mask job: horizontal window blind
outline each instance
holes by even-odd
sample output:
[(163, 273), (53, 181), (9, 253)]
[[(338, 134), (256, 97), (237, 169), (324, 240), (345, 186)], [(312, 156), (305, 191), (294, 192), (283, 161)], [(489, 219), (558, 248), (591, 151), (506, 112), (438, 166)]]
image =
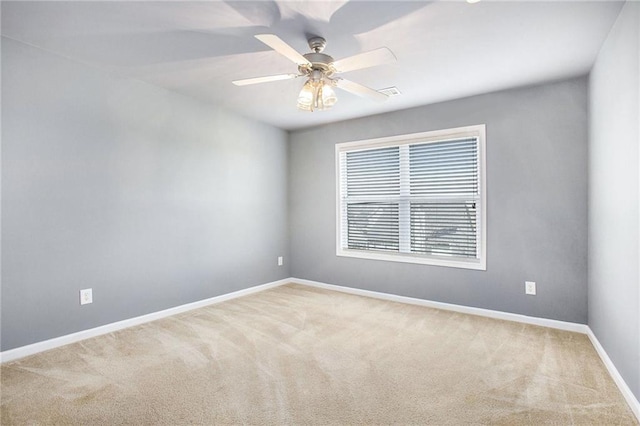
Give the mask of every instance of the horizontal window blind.
[(481, 254), (480, 228), (481, 222), (481, 188), (479, 164), (479, 138), (474, 136), (447, 139), (422, 141), (413, 139), (390, 146), (341, 150), (338, 157), (340, 198), (339, 215), (341, 232), (339, 236), (341, 249), (392, 253), (433, 258), (478, 259)]
[(410, 181), (411, 195), (447, 196), (456, 197), (463, 196), (472, 197), (478, 195), (478, 171), (477, 162), (478, 158), (477, 143), (475, 138), (461, 140), (430, 143), (410, 146)]
[(342, 165), (343, 173), (346, 178), (343, 189), (347, 197), (346, 209), (344, 213), (343, 222), (347, 231), (346, 236), (343, 240), (347, 248), (359, 250), (399, 251), (399, 211), (397, 203), (385, 203), (383, 199), (398, 197), (400, 193), (400, 177), (399, 146), (386, 148), (349, 152), (344, 156)]
[(398, 214), (398, 205), (390, 203), (349, 203), (347, 207), (348, 235), (348, 249), (371, 250), (380, 250), (399, 251)]
[(347, 196), (351, 197), (358, 196), (368, 196), (399, 195), (400, 181), (399, 147), (350, 152), (346, 153), (346, 182)]
[(476, 205), (479, 199), (478, 164), (478, 147), (476, 138), (468, 138), (458, 140), (409, 145), (410, 159), (410, 194), (416, 198), (425, 197), (433, 202), (412, 202), (410, 210), (411, 236), (411, 252), (434, 255), (448, 255), (456, 257), (473, 258), (477, 257), (477, 212)]
[(411, 251), (417, 253), (475, 258), (477, 253), (476, 230), (477, 232), (476, 219), (477, 213), (476, 204), (472, 202), (459, 202), (455, 203), (411, 203)]

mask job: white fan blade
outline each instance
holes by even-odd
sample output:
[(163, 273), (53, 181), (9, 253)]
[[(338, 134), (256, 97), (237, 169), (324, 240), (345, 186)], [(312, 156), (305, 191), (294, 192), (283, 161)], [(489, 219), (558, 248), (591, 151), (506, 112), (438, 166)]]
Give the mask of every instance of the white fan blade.
[(388, 96), (375, 90), (357, 83), (347, 80), (340, 78), (334, 80), (336, 83), (337, 87), (361, 97), (367, 98), (375, 101), (380, 102), (387, 100)]
[(277, 36), (272, 34), (260, 34), (255, 36), (256, 38), (274, 50), (300, 66), (306, 65), (311, 66), (311, 63), (305, 57), (290, 46)]
[(261, 83), (276, 81), (283, 80), (292, 79), (302, 76), (297, 74), (279, 74), (281, 75), (276, 75), (244, 79), (232, 81), (232, 83), (238, 86), (242, 86)]
[(394, 54), (387, 47), (384, 47), (341, 59), (337, 61), (335, 61), (333, 65), (337, 72), (341, 73), (375, 66), (394, 62), (397, 60)]

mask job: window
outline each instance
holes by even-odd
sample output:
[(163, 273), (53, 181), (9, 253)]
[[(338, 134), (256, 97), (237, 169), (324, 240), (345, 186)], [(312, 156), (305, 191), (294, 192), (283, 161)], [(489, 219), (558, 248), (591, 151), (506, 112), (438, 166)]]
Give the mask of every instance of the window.
[(485, 145), (485, 125), (467, 127), (364, 141), (336, 144), (337, 182), (337, 255), (364, 258), (486, 270), (486, 234)]

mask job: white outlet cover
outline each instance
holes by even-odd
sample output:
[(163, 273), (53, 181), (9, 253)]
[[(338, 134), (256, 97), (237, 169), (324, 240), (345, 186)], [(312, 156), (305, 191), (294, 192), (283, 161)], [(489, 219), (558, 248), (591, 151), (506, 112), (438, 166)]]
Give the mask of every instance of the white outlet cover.
[(86, 289), (80, 290), (80, 304), (82, 305), (86, 304), (90, 304), (93, 302), (92, 297), (92, 289), (90, 288)]
[(280, 256), (278, 258), (278, 266), (282, 266), (283, 264), (283, 258), (284, 257)]
[(535, 282), (527, 281), (525, 283), (525, 294), (530, 295), (536, 295), (536, 284)]

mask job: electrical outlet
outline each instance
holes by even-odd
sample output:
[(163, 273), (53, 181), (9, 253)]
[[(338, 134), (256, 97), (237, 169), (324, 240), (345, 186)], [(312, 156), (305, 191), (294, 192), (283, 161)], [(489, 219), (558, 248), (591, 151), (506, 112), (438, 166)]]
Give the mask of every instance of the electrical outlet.
[(535, 282), (527, 281), (525, 283), (525, 294), (530, 295), (536, 295), (536, 284)]
[(86, 304), (90, 304), (93, 302), (92, 293), (92, 289), (90, 288), (86, 289), (80, 290), (80, 304), (82, 305)]
[(278, 262), (278, 266), (283, 266), (283, 257), (281, 256), (279, 256), (277, 260)]

